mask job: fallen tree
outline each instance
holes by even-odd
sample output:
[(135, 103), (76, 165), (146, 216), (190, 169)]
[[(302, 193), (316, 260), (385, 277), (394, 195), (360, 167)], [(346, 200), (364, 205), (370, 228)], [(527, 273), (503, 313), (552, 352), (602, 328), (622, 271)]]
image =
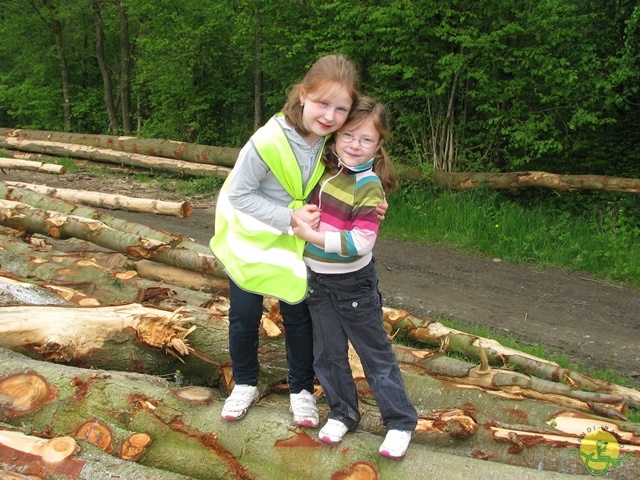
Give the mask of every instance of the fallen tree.
[[(452, 463), (467, 464), (475, 473), (495, 471), (488, 459), (509, 465), (529, 467), (525, 476), (533, 478), (542, 473), (534, 469), (554, 466), (556, 470), (577, 474), (585, 471), (580, 457), (568, 455), (567, 449), (574, 446), (581, 436), (558, 429), (546, 422), (563, 416), (563, 409), (537, 402), (479, 395), (477, 390), (464, 389), (403, 370), (408, 394), (420, 412), (420, 421), (406, 459), (402, 462), (377, 460), (377, 448), (385, 431), (369, 394), (362, 397), (363, 419), (357, 432), (346, 437), (340, 449), (324, 445), (314, 438), (314, 431), (297, 429), (291, 424), (286, 391), (276, 385), (262, 393), (260, 402), (241, 423), (231, 423), (220, 420), (223, 394), (217, 389), (184, 388), (155, 377), (100, 370), (87, 370), (31, 360), (0, 351), (0, 388), (5, 396), (7, 422), (15, 428), (27, 424), (32, 432), (48, 432), (49, 436), (68, 436), (92, 442), (114, 457), (122, 459), (124, 441), (134, 435), (146, 435), (152, 442), (139, 449), (136, 461), (141, 465), (198, 479), (219, 478), (327, 478), (328, 474), (348, 471), (359, 462), (370, 463), (373, 476), (363, 478), (418, 478)], [(625, 437), (625, 451), (634, 452), (640, 441), (637, 428), (620, 421), (598, 420)], [(503, 435), (506, 430), (517, 432), (518, 438), (534, 437), (538, 440), (516, 453), (508, 451), (517, 441), (515, 436)], [(636, 476), (639, 466), (630, 460), (611, 473)], [(506, 467), (512, 478), (521, 478), (521, 474)], [(321, 415), (327, 414), (326, 405), (320, 402)], [(527, 426), (523, 426), (522, 417), (527, 417)], [(562, 449), (560, 439), (565, 439), (566, 446)]]
[(38, 140), (61, 143), (82, 145), (138, 154), (183, 160), (189, 162), (219, 165), (232, 168), (239, 153), (239, 148), (227, 147), (221, 147), (163, 139), (155, 139), (126, 136), (119, 136), (48, 131), (4, 128), (0, 128), (0, 136), (25, 140)]
[[(45, 185), (6, 181), (4, 184), (10, 189), (24, 189), (70, 202), (74, 202), (99, 208), (124, 210), (134, 212), (140, 212), (176, 216), (184, 219), (192, 214), (192, 207), (188, 201), (176, 202), (130, 197), (122, 195), (70, 189), (49, 187)], [(19, 199), (20, 195), (14, 197)]]
[(441, 171), (433, 171), (429, 178), (437, 185), (457, 190), (467, 190), (482, 187), (497, 190), (514, 190), (534, 187), (570, 191), (583, 190), (614, 191), (628, 193), (640, 193), (640, 179), (603, 176), (599, 175), (562, 175), (545, 172), (525, 171), (503, 173), (481, 172), (467, 172), (457, 173)]
[(99, 221), (58, 212), (39, 209), (26, 204), (4, 200), (0, 200), (0, 224), (32, 233), (38, 233), (56, 238), (76, 238), (86, 240), (114, 251), (122, 252), (135, 258), (152, 259), (159, 262), (199, 272), (222, 275), (221, 265), (212, 254), (204, 254), (184, 248), (180, 248), (151, 238), (138, 236), (112, 228)]
[(17, 159), (1, 158), (0, 156), (0, 169), (17, 169), (44, 173), (61, 174), (66, 174), (66, 167), (49, 163), (34, 161)]
[(135, 153), (121, 152), (109, 149), (57, 142), (33, 140), (22, 140), (11, 137), (0, 137), (0, 147), (9, 148), (36, 153), (42, 153), (62, 157), (77, 158), (137, 167), (147, 168), (155, 172), (168, 172), (182, 176), (188, 175), (193, 176), (211, 176), (225, 179), (231, 169), (227, 167), (210, 164), (188, 162), (171, 158), (159, 157)]

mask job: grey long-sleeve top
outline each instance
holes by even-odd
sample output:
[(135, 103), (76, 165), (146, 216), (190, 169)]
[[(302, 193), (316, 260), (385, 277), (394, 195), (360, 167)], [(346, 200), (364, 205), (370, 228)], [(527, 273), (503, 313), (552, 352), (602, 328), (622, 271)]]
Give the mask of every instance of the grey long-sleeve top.
[[(285, 233), (289, 229), (292, 209), (286, 206), (293, 200), (264, 162), (250, 140), (242, 149), (235, 164), (233, 174), (229, 184), (228, 195), (231, 205), (238, 210), (259, 220)], [(314, 147), (310, 147), (294, 128), (287, 124), (283, 116), (277, 116), (276, 120), (283, 129), (297, 159), (304, 188), (305, 188), (318, 160), (318, 154), (323, 145), (323, 138)]]

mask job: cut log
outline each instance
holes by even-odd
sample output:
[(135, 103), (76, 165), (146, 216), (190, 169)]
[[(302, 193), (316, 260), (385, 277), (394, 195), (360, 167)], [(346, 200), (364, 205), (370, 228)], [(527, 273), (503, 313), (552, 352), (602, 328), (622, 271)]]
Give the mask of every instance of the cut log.
[(105, 148), (125, 152), (176, 159), (198, 163), (220, 165), (232, 168), (239, 153), (240, 149), (231, 147), (221, 147), (162, 139), (139, 138), (128, 136), (118, 136), (34, 130), (0, 128), (0, 136), (4, 136), (27, 140), (40, 140)]
[[(77, 442), (69, 437), (56, 437), (52, 439), (30, 435), (25, 435), (17, 431), (8, 432), (30, 438), (35, 442), (44, 445), (52, 441), (56, 446), (59, 438), (77, 446), (74, 454), (58, 462), (45, 461), (41, 456), (25, 452), (12, 444), (5, 445), (0, 442), (0, 456), (2, 460), (1, 480), (43, 480), (51, 478), (105, 480), (111, 480), (115, 478), (130, 479), (161, 480), (193, 480), (185, 476), (166, 471), (144, 466), (130, 461), (125, 461), (101, 451), (96, 447), (83, 441)], [(61, 443), (63, 450), (65, 445)]]
[(116, 164), (148, 168), (154, 171), (170, 172), (174, 174), (188, 176), (211, 176), (223, 179), (227, 177), (232, 168), (216, 165), (209, 165), (202, 163), (191, 163), (182, 160), (123, 152), (102, 148), (56, 142), (29, 140), (21, 140), (11, 137), (0, 137), (0, 147), (11, 148), (23, 151), (48, 154), (63, 157), (71, 157)]
[(26, 189), (15, 187), (9, 187), (5, 182), (0, 182), (0, 198), (27, 204), (34, 207), (46, 210), (53, 210), (57, 212), (99, 221), (116, 230), (133, 235), (150, 238), (166, 244), (178, 247), (182, 247), (204, 255), (210, 255), (211, 251), (208, 246), (198, 244), (183, 235), (170, 233), (159, 229), (124, 220), (92, 207), (76, 204)]
[(40, 172), (38, 173), (65, 174), (66, 172), (66, 167), (49, 163), (38, 162), (34, 161), (26, 160), (3, 158), (0, 157), (0, 169), (4, 169), (9, 170), (13, 169)]
[(0, 268), (0, 304), (11, 305), (61, 305), (92, 306), (139, 302), (162, 309), (174, 310), (185, 305), (209, 308), (223, 304), (228, 296), (228, 282), (194, 272), (153, 262), (142, 261), (149, 267), (138, 268), (140, 261), (133, 262), (125, 256), (113, 252), (109, 253), (95, 252), (93, 256), (50, 251), (52, 260), (19, 240), (3, 242), (0, 235), (0, 245), (11, 249), (11, 251), (0, 249), (0, 263), (5, 265), (5, 269)]
[[(6, 307), (0, 310), (0, 347), (23, 352), (27, 347), (53, 360), (82, 365), (97, 365), (94, 360), (88, 362), (87, 357), (98, 350), (106, 358), (122, 356), (124, 352), (117, 354), (113, 348), (124, 349), (122, 342), (137, 343), (180, 356), (196, 353), (199, 359), (207, 358), (218, 366), (228, 363), (226, 332), (226, 316), (208, 314), (205, 322), (196, 320), (196, 310), (184, 309), (183, 312), (194, 313), (194, 317), (173, 317), (170, 313), (145, 309), (137, 304), (117, 307), (82, 308), (48, 307)], [(400, 362), (421, 368), (430, 375), (450, 383), (472, 386), (487, 392), (519, 399), (530, 398), (552, 402), (566, 407), (599, 414), (604, 417), (625, 418), (626, 404), (621, 397), (605, 393), (581, 391), (572, 387), (501, 369), (482, 369), (475, 365), (442, 356), (434, 356), (432, 352), (398, 346), (393, 347)], [(286, 371), (285, 360), (277, 355), (284, 350), (281, 338), (262, 338), (263, 354), (273, 369), (277, 365), (279, 371)], [(202, 332), (198, 338), (204, 343), (187, 343), (186, 338), (194, 329), (195, 325), (203, 328), (210, 337), (204, 341)], [(107, 339), (120, 337), (117, 347), (108, 343)], [(213, 330), (213, 323), (219, 323), (220, 329)], [(221, 370), (216, 377), (224, 376)], [(83, 325), (80, 330), (73, 325)], [(356, 376), (359, 369), (353, 368)]]
[(104, 223), (61, 213), (34, 208), (29, 205), (0, 199), (0, 224), (12, 228), (33, 233), (37, 233), (55, 238), (76, 238), (88, 241), (111, 250), (124, 253), (134, 258), (143, 259), (151, 259), (155, 261), (195, 271), (223, 277), (224, 275), (221, 264), (212, 254), (203, 254), (182, 248), (176, 248), (153, 239), (128, 234), (108, 227)]
[[(101, 162), (94, 162), (90, 160), (67, 157), (63, 157), (68, 161), (73, 163), (80, 169), (87, 169), (93, 167), (116, 173), (150, 173), (149, 168), (126, 166), (120, 166), (113, 164), (108, 164)], [(27, 152), (3, 148), (0, 148), (0, 155), (10, 158), (50, 164), (56, 164), (62, 158), (58, 156)]]
[[(505, 478), (549, 479), (549, 472), (536, 470), (554, 466), (565, 473), (584, 474), (584, 466), (579, 458), (568, 454), (569, 447), (541, 445), (531, 447), (531, 455), (524, 451), (518, 455), (505, 451), (501, 440), (496, 442), (489, 428), (472, 428), (467, 437), (457, 435), (461, 431), (450, 420), (457, 417), (464, 422), (517, 430), (526, 416), (530, 431), (550, 435), (558, 432), (544, 423), (555, 410), (547, 405), (478, 395), (477, 391), (462, 390), (433, 380), (426, 382), (406, 373), (407, 388), (421, 415), (420, 428), (416, 430), (404, 462), (380, 460), (376, 453), (385, 432), (376, 409), (363, 400), (363, 419), (357, 431), (346, 436), (339, 448), (324, 445), (315, 438), (316, 431), (294, 428), (289, 411), (289, 399), (287, 393), (267, 392), (241, 422), (225, 422), (219, 417), (223, 402), (220, 393), (215, 391), (210, 403), (186, 403), (171, 393), (174, 388), (170, 383), (148, 376), (82, 369), (34, 361), (9, 353), (0, 352), (0, 378), (19, 371), (34, 372), (59, 393), (55, 400), (30, 413), (10, 418), (14, 426), (27, 425), (35, 431), (47, 431), (50, 436), (71, 435), (79, 426), (94, 418), (112, 429), (146, 434), (152, 441), (137, 462), (143, 465), (196, 478), (267, 479), (293, 478), (326, 479), (327, 475), (342, 479), (345, 473), (357, 470), (355, 466), (364, 461), (372, 463), (372, 472), (383, 478), (423, 478), (426, 473), (438, 478), (457, 478), (461, 468), (479, 478), (495, 478), (497, 462), (504, 463), (499, 468)], [(454, 400), (470, 408), (455, 410), (433, 410), (442, 402), (450, 403)], [(625, 473), (630, 478), (637, 476), (639, 465), (631, 463)], [(319, 405), (323, 418), (327, 413), (327, 406), (320, 400)], [(530, 468), (522, 472), (510, 465), (524, 465)], [(474, 460), (474, 457), (490, 458), (495, 461)], [(452, 477), (449, 472), (453, 464), (457, 470)], [(571, 478), (561, 474), (554, 474), (554, 478)], [(113, 455), (119, 455), (120, 449), (113, 448)]]
[(4, 184), (12, 188), (25, 189), (73, 203), (78, 203), (95, 207), (108, 209), (176, 216), (180, 218), (185, 218), (191, 215), (192, 211), (192, 207), (188, 201), (178, 202), (173, 202), (151, 199), (130, 197), (121, 195), (79, 190), (49, 187), (45, 185), (31, 184), (19, 182), (6, 181)]
[(557, 363), (536, 357), (517, 350), (505, 347), (495, 340), (480, 337), (446, 327), (440, 323), (418, 318), (402, 310), (383, 308), (385, 327), (389, 332), (403, 330), (410, 338), (426, 345), (436, 346), (443, 350), (448, 350), (463, 354), (469, 358), (475, 358), (480, 360), (480, 354), (486, 354), (493, 365), (503, 365), (515, 367), (528, 374), (553, 382), (560, 382), (573, 388), (607, 394), (624, 399), (625, 403), (636, 409), (640, 409), (640, 391), (620, 386), (560, 367)]
[[(0, 347), (39, 355), (41, 359), (78, 365), (96, 365), (108, 366), (115, 370), (154, 372), (152, 368), (162, 368), (162, 357), (178, 359), (190, 354), (195, 354), (201, 358), (211, 358), (193, 350), (186, 337), (196, 328), (194, 318), (186, 315), (145, 307), (138, 304), (128, 304), (114, 307), (76, 308), (50, 306), (38, 307), (16, 306), (0, 307)], [(210, 338), (207, 347), (219, 341), (226, 345), (226, 329), (222, 324), (218, 338)], [(203, 325), (211, 336), (216, 331), (209, 326)], [(228, 356), (223, 355), (222, 360), (228, 362)], [(208, 363), (220, 364), (214, 359)], [(150, 359), (158, 356), (156, 362)], [(218, 353), (212, 350), (214, 356)]]
[(40, 457), (41, 461), (47, 463), (60, 463), (72, 455), (77, 450), (78, 446), (74, 439), (69, 437), (55, 437), (51, 439), (44, 439), (37, 437), (26, 435), (20, 432), (3, 430), (0, 430), (0, 444), (30, 455)]
[(431, 173), (430, 179), (438, 185), (457, 190), (467, 190), (482, 187), (499, 190), (513, 190), (531, 187), (544, 188), (569, 191), (582, 190), (611, 191), (630, 193), (640, 193), (640, 179), (602, 176), (598, 175), (563, 175), (544, 172), (528, 171), (504, 173), (471, 172), (455, 173), (437, 170)]

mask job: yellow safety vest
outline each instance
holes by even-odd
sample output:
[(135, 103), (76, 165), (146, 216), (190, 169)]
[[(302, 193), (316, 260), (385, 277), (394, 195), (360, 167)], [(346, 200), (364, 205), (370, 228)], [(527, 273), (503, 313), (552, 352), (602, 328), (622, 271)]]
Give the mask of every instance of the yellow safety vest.
[[(303, 258), (305, 242), (295, 236), (284, 233), (232, 207), (228, 199), (228, 187), (233, 170), (221, 188), (217, 203), (215, 219), (215, 233), (210, 242), (212, 252), (224, 266), (229, 277), (239, 286), (247, 291), (277, 298), (292, 304), (298, 303), (305, 299), (307, 280), (306, 268)], [(324, 171), (324, 165), (318, 161), (306, 188), (303, 189), (299, 165), (281, 126), (272, 118), (252, 136), (251, 140), (255, 148), (278, 180), (293, 199), (288, 206), (294, 210), (302, 206)], [(322, 153), (322, 147), (319, 152), (319, 157)]]

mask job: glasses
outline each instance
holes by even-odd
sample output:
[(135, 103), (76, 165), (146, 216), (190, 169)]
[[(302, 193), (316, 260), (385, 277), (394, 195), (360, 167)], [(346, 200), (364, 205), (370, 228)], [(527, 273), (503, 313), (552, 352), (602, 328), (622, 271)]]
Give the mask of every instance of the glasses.
[(348, 132), (338, 132), (337, 135), (341, 138), (344, 143), (351, 144), (354, 140), (358, 140), (360, 146), (364, 149), (371, 149), (378, 143), (367, 137), (361, 138), (354, 137), (354, 135)]

